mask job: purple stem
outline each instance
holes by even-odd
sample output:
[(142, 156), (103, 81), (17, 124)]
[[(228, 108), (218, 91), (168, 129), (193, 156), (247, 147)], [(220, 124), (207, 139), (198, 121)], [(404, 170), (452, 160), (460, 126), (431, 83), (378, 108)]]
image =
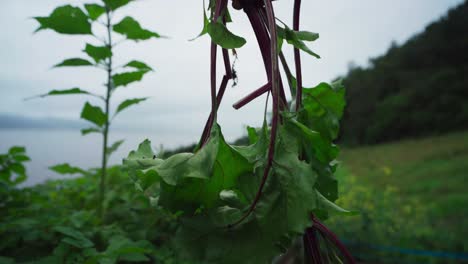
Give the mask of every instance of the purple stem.
[(337, 237), (333, 232), (332, 232), (324, 225), (317, 219), (313, 216), (312, 215), (313, 226), (323, 234), (327, 236), (330, 240), (339, 250), (346, 260), (348, 264), (354, 264), (356, 263), (354, 259), (350, 253), (344, 245)]
[[(296, 110), (297, 112), (300, 108), (302, 104), (302, 79), (301, 60), (300, 53), (299, 49), (295, 48), (294, 49), (294, 57), (295, 61), (297, 86), (296, 93)], [(299, 30), (300, 18), (300, 14), (301, 0), (295, 0), (294, 3), (293, 25), (293, 30), (297, 31)]]
[[(212, 125), (216, 119), (216, 114), (218, 107), (216, 92), (216, 74), (217, 44), (211, 41), (210, 67), (211, 101), (212, 105), (211, 108), (211, 112), (207, 122), (208, 126), (206, 126), (202, 134), (201, 143), (202, 147), (208, 140)], [(222, 10), (224, 10), (227, 6), (227, 0), (216, 0), (216, 7), (212, 22), (212, 23), (216, 23), (220, 15)]]
[(248, 210), (241, 218), (229, 227), (232, 227), (237, 225), (244, 221), (254, 210), (262, 194), (262, 192), (270, 172), (272, 165), (275, 151), (275, 147), (279, 117), (279, 75), (278, 64), (277, 41), (277, 35), (274, 11), (272, 5), (271, 0), (264, 0), (268, 22), (270, 30), (270, 37), (271, 35), (270, 43), (271, 73), (272, 86), (273, 114), (271, 127), (269, 147), (267, 161), (261, 183), (255, 197)]
[(316, 230), (313, 228), (307, 228), (306, 231), (306, 236), (308, 237), (310, 249), (314, 263), (322, 263), (322, 260), (320, 252), (319, 242), (316, 235)]
[[(216, 111), (218, 110), (224, 95), (227, 85), (228, 82), (230, 78), (226, 75), (224, 75), (216, 98)], [(214, 121), (212, 113), (210, 113), (209, 117), (206, 122), (202, 135), (202, 139), (201, 142), (206, 142), (209, 136), (209, 133)]]
[(230, 60), (228, 52), (228, 50), (223, 48), (222, 50), (223, 54), (223, 58), (225, 67), (225, 75), (227, 78), (228, 79), (232, 79), (232, 72)]
[(270, 90), (272, 86), (271, 82), (268, 82), (268, 83), (254, 91), (245, 97), (233, 104), (233, 106), (235, 109), (239, 109), (253, 100), (262, 95)]

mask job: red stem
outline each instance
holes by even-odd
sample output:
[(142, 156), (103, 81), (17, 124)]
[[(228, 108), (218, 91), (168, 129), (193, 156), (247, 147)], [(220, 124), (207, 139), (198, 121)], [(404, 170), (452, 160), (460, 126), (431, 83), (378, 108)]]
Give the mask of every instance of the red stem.
[(274, 11), (272, 5), (271, 0), (264, 0), (268, 22), (270, 30), (270, 49), (271, 67), (272, 93), (273, 105), (272, 103), (273, 113), (271, 128), (269, 147), (267, 161), (261, 183), (255, 197), (248, 210), (241, 218), (230, 226), (231, 227), (238, 225), (246, 219), (254, 210), (260, 198), (271, 169), (274, 157), (276, 140), (279, 117), (279, 75), (278, 64), (277, 41), (277, 35)]
[[(211, 103), (212, 103), (210, 116), (207, 121), (208, 126), (206, 126), (202, 134), (202, 137), (200, 141), (202, 147), (206, 143), (209, 137), (210, 131), (211, 133), (211, 128), (216, 119), (216, 113), (219, 106), (217, 102), (216, 87), (216, 74), (217, 44), (212, 41), (211, 42), (210, 67), (210, 74), (211, 96)], [(227, 6), (227, 0), (216, 0), (216, 7), (212, 22), (212, 23), (216, 23), (220, 15), (222, 10), (224, 10)], [(224, 60), (226, 57), (223, 52)], [(223, 19), (223, 24), (226, 21)]]
[(354, 259), (350, 253), (344, 245), (337, 237), (334, 233), (329, 230), (326, 226), (322, 224), (319, 220), (312, 216), (313, 226), (314, 227), (329, 238), (339, 250), (342, 254), (346, 260), (348, 264), (354, 264), (356, 263)]
[[(300, 53), (299, 49), (295, 48), (294, 49), (294, 54), (296, 73), (297, 86), (296, 89), (296, 110), (297, 112), (300, 108), (302, 104), (302, 79), (301, 60)], [(293, 30), (297, 31), (299, 30), (300, 18), (300, 14), (301, 0), (295, 0), (294, 3), (293, 25)]]
[[(218, 110), (224, 95), (227, 85), (228, 82), (230, 78), (226, 75), (224, 75), (216, 98), (216, 102), (217, 106), (216, 105), (216, 110)], [(210, 113), (209, 117), (206, 122), (205, 125), (202, 135), (201, 140), (201, 142), (206, 142), (207, 138), (209, 137), (209, 133), (214, 121), (213, 118), (212, 114)]]
[(307, 228), (306, 231), (306, 235), (308, 239), (310, 248), (310, 250), (314, 263), (322, 263), (322, 258), (321, 258), (319, 242), (316, 235), (316, 230), (313, 228)]
[(235, 109), (239, 109), (253, 100), (262, 95), (271, 89), (272, 85), (271, 82), (268, 82), (268, 83), (254, 91), (245, 97), (233, 104), (233, 106)]

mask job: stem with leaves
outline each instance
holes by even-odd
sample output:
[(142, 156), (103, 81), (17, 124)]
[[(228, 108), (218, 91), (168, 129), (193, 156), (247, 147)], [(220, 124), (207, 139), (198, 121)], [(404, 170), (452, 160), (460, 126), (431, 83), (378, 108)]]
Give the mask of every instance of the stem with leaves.
[[(48, 17), (38, 17), (34, 18), (40, 25), (36, 32), (42, 30), (49, 29), (61, 34), (74, 35), (90, 35), (101, 43), (95, 45), (87, 43), (83, 52), (90, 58), (69, 58), (53, 67), (78, 67), (89, 66), (106, 70), (106, 89), (103, 96), (80, 88), (75, 88), (59, 90), (54, 90), (35, 97), (42, 97), (62, 95), (87, 95), (101, 99), (104, 103), (104, 109), (86, 102), (81, 112), (81, 117), (94, 125), (81, 131), (84, 136), (90, 133), (101, 133), (103, 138), (101, 168), (98, 198), (98, 215), (104, 220), (104, 202), (106, 193), (107, 169), (109, 157), (124, 141), (122, 139), (111, 144), (108, 143), (111, 123), (117, 114), (129, 107), (146, 100), (147, 98), (137, 98), (127, 99), (120, 103), (115, 110), (111, 112), (111, 97), (118, 87), (124, 87), (132, 83), (141, 81), (144, 75), (153, 70), (145, 63), (137, 60), (133, 60), (118, 68), (113, 67), (114, 46), (127, 40), (139, 41), (162, 37), (157, 33), (143, 28), (136, 20), (129, 16), (124, 17), (119, 23), (112, 23), (112, 17), (116, 10), (123, 7), (133, 1), (129, 0), (116, 1), (112, 0), (101, 0), (100, 4), (93, 3), (89, 4), (84, 4), (84, 8), (67, 5), (57, 7)], [(53, 171), (63, 174), (78, 174), (89, 175), (87, 171), (65, 163), (50, 167)], [(102, 38), (93, 33), (93, 26), (105, 26), (106, 37)], [(112, 36), (116, 33), (123, 37), (120, 41), (114, 42)], [(116, 73), (119, 68), (125, 69), (120, 72)], [(104, 21), (98, 20), (104, 16)]]
[[(106, 86), (107, 89), (105, 99), (105, 111), (106, 121), (104, 125), (103, 136), (102, 162), (101, 171), (101, 175), (99, 191), (99, 199), (98, 213), (102, 219), (103, 215), (103, 203), (105, 195), (106, 185), (107, 166), (108, 148), (108, 138), (110, 122), (109, 117), (109, 110), (110, 102), (112, 91), (112, 56), (110, 56), (106, 62), (107, 70), (107, 81)], [(113, 45), (112, 40), (112, 29), (110, 13), (110, 9), (106, 6), (106, 21), (107, 39), (106, 43), (109, 50), (112, 55), (112, 49)]]

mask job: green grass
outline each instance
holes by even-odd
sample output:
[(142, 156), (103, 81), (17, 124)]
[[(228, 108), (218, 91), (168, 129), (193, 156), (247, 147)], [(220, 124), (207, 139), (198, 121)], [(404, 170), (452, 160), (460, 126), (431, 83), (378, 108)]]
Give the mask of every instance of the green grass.
[[(376, 244), (437, 251), (468, 252), (468, 226), (466, 220), (468, 216), (468, 193), (466, 189), (468, 181), (468, 132), (461, 132), (442, 136), (348, 149), (343, 149), (340, 157), (342, 164), (337, 174), (341, 181), (340, 197), (338, 204), (360, 210), (362, 214), (354, 219), (330, 219), (330, 225), (335, 226), (339, 234), (345, 237), (350, 237), (362, 243)], [(447, 260), (429, 259), (434, 262), (451, 263)], [(423, 263), (430, 260), (418, 258)]]

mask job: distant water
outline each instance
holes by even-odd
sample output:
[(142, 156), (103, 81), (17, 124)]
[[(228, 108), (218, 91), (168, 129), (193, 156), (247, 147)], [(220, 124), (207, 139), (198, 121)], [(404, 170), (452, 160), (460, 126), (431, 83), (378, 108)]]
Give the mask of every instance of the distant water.
[[(28, 186), (45, 181), (47, 179), (54, 179), (68, 177), (59, 175), (49, 170), (48, 167), (57, 164), (67, 162), (72, 165), (87, 168), (99, 167), (101, 163), (102, 136), (97, 134), (91, 134), (83, 137), (78, 130), (45, 130), (41, 129), (33, 130), (26, 130), (9, 129), (5, 130), (0, 130), (0, 153), (6, 152), (8, 148), (14, 145), (26, 146), (27, 154), (31, 157), (31, 161), (26, 163), (28, 179), (24, 185)], [(130, 151), (137, 148), (138, 144), (147, 138), (151, 140), (154, 149), (158, 149), (162, 144), (165, 149), (170, 149), (178, 146), (192, 143), (196, 138), (187, 134), (182, 134), (166, 133), (157, 135), (153, 132), (143, 133), (133, 132), (113, 131), (110, 136), (111, 143), (117, 140), (124, 139), (126, 140), (115, 153), (110, 157), (110, 164), (120, 164), (123, 158), (127, 156)]]

